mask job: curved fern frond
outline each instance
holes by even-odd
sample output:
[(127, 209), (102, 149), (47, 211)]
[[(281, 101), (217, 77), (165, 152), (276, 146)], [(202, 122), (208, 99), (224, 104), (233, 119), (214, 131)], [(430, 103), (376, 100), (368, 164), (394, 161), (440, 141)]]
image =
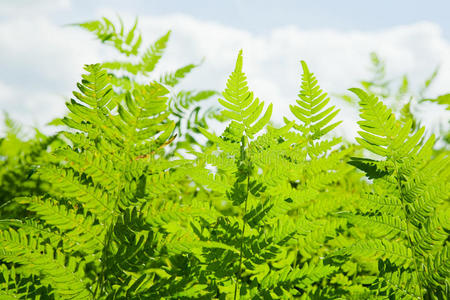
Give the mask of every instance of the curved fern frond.
[(421, 292), (417, 290), (417, 287), (414, 283), (414, 277), (411, 272), (408, 272), (408, 270), (401, 268), (390, 262), (389, 260), (383, 261), (380, 260), (378, 264), (379, 271), (380, 273), (376, 280), (372, 284), (372, 289), (376, 290), (376, 294), (382, 296), (393, 297), (403, 299), (421, 299)]
[[(125, 100), (126, 106), (119, 104), (118, 111), (121, 121), (119, 124), (116, 120), (116, 125), (123, 135), (127, 137), (123, 146), (125, 153), (136, 157), (153, 152), (167, 142), (175, 126), (174, 122), (165, 120), (169, 116), (166, 111), (168, 90), (163, 86), (157, 82), (154, 82), (141, 88), (133, 90), (133, 96), (128, 92), (125, 96)], [(154, 137), (159, 133), (159, 137)]]
[(136, 30), (138, 22), (137, 17), (134, 24), (129, 31), (125, 32), (124, 26), (122, 21), (119, 17), (120, 25), (120, 30), (117, 30), (114, 24), (107, 18), (103, 17), (102, 20), (98, 20), (82, 23), (77, 24), (73, 24), (94, 33), (101, 42), (112, 46), (120, 52), (128, 56), (131, 55), (137, 55), (140, 46), (142, 41), (142, 37), (140, 33), (136, 37)]
[(439, 300), (439, 297), (445, 298), (444, 297), (449, 294), (450, 263), (450, 250), (448, 245), (445, 245), (441, 250), (434, 255), (429, 256), (425, 262), (425, 266), (426, 270), (423, 274), (424, 278), (429, 284), (429, 294), (436, 295)]
[(75, 174), (73, 170), (69, 169), (58, 168), (54, 166), (44, 166), (39, 169), (39, 173), (41, 177), (49, 182), (52, 182), (53, 188), (49, 193), (50, 195), (63, 198), (64, 197), (72, 198), (80, 205), (96, 215), (99, 220), (103, 221), (110, 218), (115, 214), (114, 209), (108, 195), (104, 190), (85, 184), (81, 183), (79, 179)]
[(206, 102), (218, 93), (215, 91), (209, 90), (197, 91), (181, 91), (171, 98), (169, 104), (169, 108), (174, 119), (176, 130), (184, 140), (178, 140), (175, 145), (177, 149), (185, 149), (192, 152), (197, 150), (195, 146), (203, 147), (202, 137), (196, 135), (201, 133), (201, 128), (208, 129), (210, 125), (210, 120), (222, 120), (219, 108), (215, 106), (204, 107), (208, 104)]
[(193, 64), (189, 64), (187, 65), (177, 69), (175, 72), (163, 74), (158, 81), (162, 84), (172, 87), (176, 86), (180, 81), (182, 79), (188, 74), (195, 68), (199, 66), (200, 65)]
[(144, 75), (154, 70), (155, 67), (159, 61), (167, 45), (171, 32), (170, 29), (166, 34), (161, 37), (152, 45), (144, 52), (141, 58), (142, 72)]
[(360, 100), (361, 114), (362, 121), (357, 122), (364, 131), (358, 131), (361, 138), (356, 138), (359, 144), (368, 150), (374, 153), (384, 157), (400, 160), (404, 157), (409, 155), (413, 155), (419, 151), (418, 145), (423, 137), (425, 129), (422, 127), (410, 136), (410, 132), (412, 127), (412, 122), (410, 119), (404, 124), (396, 120), (391, 110), (386, 107), (376, 96), (367, 94), (365, 91), (355, 88), (349, 89), (358, 96)]
[(66, 105), (72, 114), (62, 119), (62, 122), (71, 128), (86, 132), (97, 132), (97, 134), (110, 132), (107, 125), (111, 125), (108, 107), (111, 102), (114, 93), (110, 84), (108, 76), (105, 70), (98, 64), (86, 65), (85, 70), (89, 73), (82, 75), (83, 78), (81, 83), (76, 84), (81, 92), (72, 92), (78, 101), (73, 99)]

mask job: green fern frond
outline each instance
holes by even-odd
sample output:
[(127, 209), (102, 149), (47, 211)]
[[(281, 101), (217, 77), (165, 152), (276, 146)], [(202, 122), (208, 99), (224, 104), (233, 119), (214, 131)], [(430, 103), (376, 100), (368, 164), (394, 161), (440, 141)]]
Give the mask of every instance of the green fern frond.
[(436, 103), (440, 105), (442, 105), (446, 106), (446, 110), (450, 110), (450, 94), (443, 94), (445, 95), (441, 95), (436, 98), (432, 99), (425, 99), (422, 101), (428, 101)]
[(27, 209), (37, 213), (40, 218), (45, 221), (47, 225), (51, 225), (59, 229), (62, 235), (66, 235), (70, 241), (74, 241), (83, 247), (82, 251), (89, 253), (94, 253), (100, 251), (104, 244), (103, 238), (105, 233), (102, 225), (96, 224), (94, 217), (84, 215), (78, 213), (72, 209), (68, 209), (63, 205), (59, 205), (50, 199), (42, 199), (38, 197), (31, 198), (20, 198), (16, 200), (23, 204), (28, 204)]
[(413, 263), (414, 259), (413, 253), (411, 249), (398, 241), (378, 240), (361, 240), (350, 246), (340, 251), (345, 254), (350, 254), (354, 256), (358, 256), (375, 257), (383, 257), (384, 259), (388, 259), (392, 262), (398, 265), (407, 267)]
[(172, 87), (176, 86), (180, 81), (182, 79), (188, 74), (195, 68), (199, 66), (200, 65), (191, 64), (187, 65), (177, 69), (175, 72), (171, 73), (167, 73), (162, 75), (159, 80), (160, 83), (167, 86)]
[(445, 214), (440, 218), (436, 217), (428, 218), (419, 230), (413, 232), (412, 240), (416, 246), (416, 251), (418, 255), (425, 257), (438, 251), (444, 247), (448, 238), (448, 232), (450, 229), (450, 224)]
[(83, 78), (81, 83), (76, 84), (81, 92), (72, 92), (78, 101), (72, 99), (70, 103), (67, 103), (67, 107), (71, 111), (71, 115), (63, 118), (62, 122), (71, 128), (86, 132), (96, 132), (100, 135), (99, 131), (102, 127), (104, 134), (109, 132), (107, 125), (112, 125), (110, 119), (109, 112), (106, 106), (110, 103), (114, 93), (110, 84), (108, 76), (105, 70), (104, 71), (98, 63), (94, 65), (86, 65), (85, 70), (89, 73), (82, 75)]
[(138, 23), (137, 17), (132, 28), (128, 32), (124, 32), (124, 26), (122, 21), (119, 17), (120, 25), (120, 30), (118, 31), (113, 23), (107, 18), (103, 17), (101, 21), (97, 20), (78, 24), (73, 24), (89, 31), (95, 34), (99, 40), (103, 43), (111, 45), (120, 52), (128, 56), (131, 55), (137, 55), (140, 46), (142, 41), (142, 37), (140, 33), (136, 36), (137, 23)]
[(424, 277), (430, 285), (430, 289), (429, 293), (433, 295), (437, 295), (438, 299), (441, 296), (448, 295), (449, 291), (450, 265), (450, 252), (448, 244), (447, 244), (438, 252), (435, 255), (429, 256), (425, 262), (425, 271), (423, 274)]
[[(125, 71), (133, 75), (147, 75), (154, 70), (162, 56), (169, 40), (170, 34), (170, 30), (166, 34), (161, 37), (151, 45), (144, 52), (141, 56), (138, 62), (120, 61), (111, 61), (102, 63), (102, 67), (109, 70), (116, 71)], [(186, 66), (187, 69), (181, 70), (177, 73), (178, 77), (174, 75), (171, 81), (176, 80), (181, 76), (181, 78), (185, 76), (188, 72), (189, 66)], [(122, 84), (125, 82), (121, 81), (121, 85), (116, 82), (116, 86), (126, 87)], [(120, 79), (127, 79), (127, 77), (116, 77), (116, 81)], [(129, 84), (131, 84), (130, 80), (125, 81)], [(137, 82), (133, 82), (133, 85), (137, 85)], [(138, 55), (137, 51), (134, 55)]]
[(388, 191), (393, 193), (388, 193), (384, 194), (381, 189), (378, 191), (366, 191), (361, 195), (360, 202), (361, 209), (362, 209), (366, 212), (372, 212), (374, 213), (379, 212), (384, 213), (388, 213), (392, 215), (397, 215), (397, 216), (402, 214), (402, 204), (400, 200), (395, 194), (393, 196), (394, 191)]
[(56, 250), (49, 246), (43, 246), (40, 240), (35, 238), (29, 238), (21, 229), (17, 230), (9, 229), (10, 230), (0, 232), (0, 258), (8, 262), (16, 263), (25, 265), (20, 270), (26, 274), (32, 274), (41, 275), (40, 279), (43, 284), (50, 284), (56, 294), (63, 297), (75, 299), (92, 299), (92, 293), (87, 289), (88, 281), (84, 272), (84, 263), (78, 259), (71, 257), (66, 257), (58, 250)]
[(346, 213), (342, 213), (338, 215), (347, 218), (349, 222), (360, 226), (363, 228), (367, 228), (367, 230), (373, 237), (380, 238), (385, 238), (390, 239), (394, 238), (399, 235), (403, 237), (406, 236), (406, 223), (400, 217), (396, 217), (387, 215), (373, 215), (375, 216), (367, 215), (358, 215)]
[(404, 156), (413, 155), (419, 151), (418, 145), (423, 137), (424, 133), (424, 127), (418, 130), (409, 137), (412, 126), (411, 119), (405, 125), (396, 120), (390, 109), (389, 109), (373, 95), (369, 95), (365, 91), (355, 88), (349, 89), (360, 98), (361, 114), (362, 121), (357, 122), (364, 131), (358, 131), (361, 138), (356, 138), (359, 144), (368, 150), (378, 155), (396, 160), (401, 160)]
[(392, 264), (389, 260), (385, 261), (380, 260), (378, 266), (380, 273), (376, 280), (372, 285), (372, 289), (376, 290), (376, 295), (388, 297), (392, 297), (404, 299), (420, 299), (421, 291), (417, 291), (417, 287), (414, 283), (415, 281), (412, 274), (406, 270)]
[(36, 276), (26, 276), (22, 274), (13, 266), (9, 267), (4, 264), (0, 264), (0, 295), (1, 299), (7, 300), (24, 299), (47, 299), (46, 296), (50, 294), (51, 289), (43, 285)]
[(144, 75), (154, 70), (155, 67), (159, 61), (167, 45), (171, 32), (172, 31), (168, 31), (165, 35), (161, 36), (158, 40), (145, 51), (141, 57), (142, 72)]
[(306, 264), (301, 268), (291, 271), (287, 268), (276, 272), (272, 272), (262, 280), (261, 284), (262, 288), (270, 290), (279, 287), (287, 288), (288, 290), (292, 289), (297, 288), (305, 289), (309, 287), (315, 282), (319, 281), (336, 271), (336, 267), (324, 265), (322, 261), (320, 261), (316, 264)]
[(301, 61), (303, 71), (301, 89), (299, 94), (296, 106), (291, 105), (290, 109), (294, 116), (304, 124), (300, 125), (295, 125), (296, 129), (300, 130), (305, 135), (312, 141), (318, 139), (332, 130), (342, 122), (341, 121), (329, 124), (338, 113), (340, 111), (334, 108), (336, 106), (326, 107), (330, 100), (327, 96), (327, 94), (322, 92), (313, 73), (310, 72), (305, 62)]
[(63, 161), (66, 161), (71, 165), (69, 166), (80, 174), (85, 174), (91, 178), (94, 183), (103, 186), (106, 190), (111, 191), (122, 186), (124, 184), (121, 180), (121, 173), (114, 168), (114, 162), (101, 157), (96, 153), (91, 152), (77, 153), (70, 149), (59, 149), (54, 153), (59, 157), (61, 157)]
[(219, 98), (219, 103), (227, 109), (222, 111), (225, 116), (241, 125), (247, 135), (251, 138), (260, 131), (270, 120), (272, 112), (272, 104), (270, 104), (262, 117), (258, 120), (264, 108), (264, 102), (260, 102), (258, 98), (254, 98), (253, 93), (248, 90), (246, 76), (242, 71), (242, 50), (238, 53), (235, 69), (230, 76), (227, 82), (227, 86), (223, 93), (223, 99)]
[[(125, 71), (134, 75), (138, 74), (140, 70), (139, 67), (135, 64), (131, 62), (123, 61), (110, 61), (108, 62), (104, 62), (100, 65), (105, 69), (115, 71)], [(114, 86), (119, 86), (121, 87), (125, 90), (129, 90), (131, 86), (131, 83), (128, 77), (119, 77), (115, 75), (111, 74), (110, 76), (115, 78), (110, 81), (114, 82)]]
[[(123, 145), (125, 153), (135, 157), (146, 154), (149, 154), (165, 143), (172, 133), (175, 126), (174, 122), (167, 122), (168, 113), (166, 111), (168, 90), (159, 83), (154, 82), (142, 88), (135, 89), (132, 96), (129, 92), (125, 94), (125, 100), (126, 106), (119, 104), (118, 111), (121, 121), (120, 123), (116, 120), (115, 124), (123, 135), (127, 137)], [(159, 137), (154, 137), (159, 133)]]
[(42, 179), (52, 182), (53, 188), (49, 194), (58, 197), (69, 197), (74, 199), (79, 204), (94, 214), (101, 221), (111, 218), (115, 213), (114, 209), (108, 195), (104, 190), (96, 188), (87, 184), (83, 184), (75, 174), (73, 170), (69, 169), (58, 168), (53, 166), (45, 166), (40, 168), (39, 172)]

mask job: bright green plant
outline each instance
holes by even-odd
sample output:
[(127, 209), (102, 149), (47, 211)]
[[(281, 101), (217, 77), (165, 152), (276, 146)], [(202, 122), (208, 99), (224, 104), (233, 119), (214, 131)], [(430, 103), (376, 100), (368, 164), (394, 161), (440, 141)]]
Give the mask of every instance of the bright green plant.
[(367, 238), (347, 247), (343, 252), (356, 256), (364, 256), (373, 255), (380, 258), (380, 275), (374, 283), (378, 294), (388, 296), (393, 294), (399, 297), (415, 299), (423, 297), (430, 299), (444, 299), (449, 293), (448, 281), (449, 273), (448, 233), (450, 212), (448, 204), (449, 192), (449, 157), (445, 152), (433, 157), (434, 136), (423, 142), (424, 128), (412, 131), (412, 120), (403, 125), (375, 96), (370, 95), (359, 89), (351, 89), (360, 99), (361, 117), (358, 143), (371, 152), (383, 158), (379, 160), (365, 159), (359, 158), (351, 161), (375, 180), (362, 197), (363, 208), (355, 214), (344, 214), (353, 224), (362, 225), (367, 234)]
[(131, 30), (126, 31), (120, 18), (120, 29), (116, 29), (115, 25), (107, 18), (79, 24), (75, 24), (95, 34), (99, 40), (115, 49), (127, 57), (134, 55), (135, 59), (116, 60), (102, 63), (102, 67), (107, 70), (113, 87), (121, 96), (109, 104), (111, 108), (116, 102), (122, 100), (126, 92), (135, 87), (147, 84), (149, 79), (157, 81), (169, 89), (171, 93), (168, 102), (170, 118), (174, 120), (177, 132), (180, 137), (172, 144), (175, 148), (190, 149), (195, 145), (199, 145), (198, 137), (199, 127), (208, 128), (208, 120), (219, 118), (217, 108), (213, 105), (204, 102), (217, 94), (214, 90), (188, 91), (175, 89), (181, 80), (201, 64), (187, 64), (172, 72), (168, 72), (158, 75), (153, 74), (155, 69), (162, 57), (169, 41), (171, 31), (169, 31), (144, 50), (141, 51), (142, 36), (137, 33), (137, 18)]
[(49, 184), (41, 179), (32, 177), (38, 166), (49, 159), (48, 150), (59, 146), (62, 142), (57, 135), (47, 136), (36, 129), (34, 136), (29, 137), (19, 123), (13, 120), (5, 112), (5, 131), (4, 136), (0, 138), (0, 218), (13, 218), (23, 216), (24, 211), (12, 200), (16, 197), (44, 191), (48, 188)]
[[(217, 135), (207, 128), (209, 118), (204, 118), (193, 127), (180, 125), (191, 118), (174, 108), (173, 83), (184, 76), (185, 71), (140, 82), (139, 76), (150, 76), (165, 47), (168, 33), (140, 56), (137, 63), (120, 61), (87, 66), (73, 98), (66, 104), (70, 112), (57, 122), (67, 127), (58, 135), (67, 142), (54, 145), (32, 164), (30, 180), (49, 182), (45, 189), (30, 189), (27, 193), (5, 192), (8, 197), (28, 214), (0, 220), (0, 296), (5, 299), (290, 299), (445, 299), (449, 293), (448, 235), (449, 229), (448, 151), (433, 152), (434, 137), (424, 139), (424, 128), (416, 129), (411, 119), (397, 120), (392, 112), (372, 93), (359, 89), (352, 89), (359, 99), (361, 113), (359, 146), (353, 146), (332, 135), (338, 112), (305, 62), (301, 63), (302, 77), (297, 102), (290, 107), (294, 118), (285, 117), (285, 126), (277, 128), (270, 125), (273, 104), (266, 105), (248, 89), (241, 51), (218, 103), (222, 106), (220, 120), (229, 120), (224, 133)], [(125, 55), (139, 55), (140, 39), (135, 24), (130, 31), (117, 30), (109, 20), (80, 24)], [(182, 111), (196, 112), (196, 92), (183, 92)], [(188, 150), (192, 160), (176, 154), (180, 148)], [(207, 143), (199, 143), (192, 134), (202, 134)], [(365, 158), (362, 148), (379, 158)]]

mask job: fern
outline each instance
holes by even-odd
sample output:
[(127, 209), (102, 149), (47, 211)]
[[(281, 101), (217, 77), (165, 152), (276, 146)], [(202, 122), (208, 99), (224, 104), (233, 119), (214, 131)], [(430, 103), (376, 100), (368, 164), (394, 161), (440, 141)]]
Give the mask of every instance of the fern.
[[(232, 121), (220, 137), (201, 129), (202, 133), (215, 144), (201, 153), (195, 152), (197, 159), (197, 167), (203, 167), (208, 163), (218, 168), (214, 175), (204, 170), (190, 170), (191, 176), (199, 185), (206, 185), (222, 204), (216, 206), (220, 212), (226, 214), (225, 223), (222, 218), (213, 224), (215, 240), (237, 247), (240, 253), (239, 258), (231, 252), (223, 251), (212, 258), (216, 276), (223, 278), (222, 284), (218, 285), (219, 295), (232, 295), (246, 298), (261, 295), (276, 297), (315, 293), (309, 286), (333, 274), (339, 268), (329, 265), (304, 273), (308, 266), (317, 264), (317, 252), (327, 253), (325, 243), (338, 235), (338, 229), (346, 223), (328, 213), (341, 207), (339, 201), (335, 206), (319, 193), (323, 188), (336, 182), (337, 175), (330, 172), (330, 168), (339, 166), (343, 174), (350, 170), (341, 162), (349, 150), (327, 154), (330, 149), (339, 143), (339, 139), (319, 140), (323, 135), (339, 124), (333, 124), (327, 129), (321, 132), (337, 113), (325, 107), (329, 100), (315, 102), (312, 106), (321, 117), (319, 126), (299, 126), (289, 120), (283, 128), (266, 127), (266, 132), (260, 132), (270, 119), (272, 105), (264, 113), (264, 104), (254, 97), (247, 87), (245, 75), (242, 71), (242, 53), (239, 53), (235, 68), (230, 77), (220, 102), (225, 109), (222, 114)], [(314, 86), (314, 95), (310, 95), (310, 101), (317, 101), (316, 97), (322, 97), (316, 82), (303, 62), (305, 74), (303, 86)], [(299, 218), (308, 210), (308, 205), (319, 204), (323, 213), (316, 217)], [(264, 278), (274, 278), (274, 283), (268, 284)], [(302, 135), (292, 131), (293, 127), (302, 130)], [(279, 280), (282, 273), (286, 281)], [(235, 267), (231, 265), (233, 258)]]
[[(430, 287), (430, 280), (425, 279), (436, 276), (443, 282), (443, 278), (432, 270), (425, 270), (426, 260), (431, 259), (436, 253), (447, 252), (446, 240), (449, 236), (440, 229), (449, 227), (442, 222), (440, 208), (448, 197), (448, 174), (446, 170), (448, 166), (448, 158), (444, 153), (430, 161), (434, 136), (423, 142), (424, 128), (411, 133), (412, 121), (402, 125), (388, 109), (374, 96), (370, 95), (359, 89), (351, 89), (360, 98), (361, 114), (363, 121), (358, 122), (364, 131), (359, 132), (360, 136), (357, 140), (364, 148), (384, 158), (384, 161), (370, 161), (371, 165), (382, 170), (382, 175), (375, 179), (374, 186), (378, 184), (391, 191), (396, 199), (396, 203), (401, 207), (401, 211), (387, 207), (383, 209), (375, 209), (376, 217), (368, 214), (349, 216), (349, 220), (354, 223), (378, 221), (377, 227), (371, 226), (371, 231), (376, 233), (373, 241), (362, 241), (349, 248), (352, 255), (364, 253), (362, 248), (372, 251), (378, 251), (390, 262), (400, 267), (394, 271), (385, 273), (388, 277), (383, 283), (383, 291), (397, 295), (396, 289), (408, 281), (413, 280), (414, 284), (409, 284), (408, 293), (420, 298), (425, 297), (437, 297), (445, 292), (443, 285)], [(373, 197), (382, 203), (384, 195), (372, 192)], [(367, 165), (360, 165), (362, 170), (367, 170)], [(394, 239), (396, 244), (390, 244)], [(434, 188), (432, 194), (430, 188)], [(390, 280), (395, 277), (395, 281)]]
[(101, 20), (97, 20), (73, 25), (79, 26), (95, 34), (99, 40), (103, 43), (110, 44), (114, 46), (118, 51), (128, 56), (131, 55), (136, 55), (142, 41), (142, 37), (140, 33), (136, 38), (136, 32), (138, 20), (136, 19), (134, 24), (132, 28), (127, 32), (126, 32), (122, 21), (119, 17), (120, 24), (120, 28), (117, 32), (116, 26), (107, 18), (103, 17)]
[(169, 31), (158, 39), (143, 51), (140, 51), (141, 43), (141, 35), (133, 46), (133, 52), (124, 52), (122, 45), (128, 43), (132, 43), (133, 38), (124, 38), (130, 36), (134, 37), (137, 26), (137, 20), (130, 31), (125, 35), (122, 22), (120, 19), (120, 32), (117, 32), (114, 25), (110, 20), (103, 18), (103, 21), (96, 21), (79, 24), (76, 24), (96, 34), (101, 40), (105, 36), (110, 37), (106, 40), (113, 40), (116, 42), (108, 43), (120, 52), (139, 56), (139, 59), (131, 61), (127, 60), (119, 60), (101, 63), (101, 66), (108, 71), (111, 78), (111, 84), (121, 95), (110, 102), (110, 108), (116, 105), (126, 97), (127, 92), (135, 88), (143, 88), (141, 77), (153, 77), (154, 81), (158, 82), (171, 91), (169, 106), (169, 110), (181, 137), (174, 142), (175, 149), (182, 149), (191, 150), (191, 143), (200, 147), (203, 146), (198, 135), (199, 131), (198, 127), (206, 127), (207, 121), (214, 119), (219, 120), (224, 119), (219, 116), (216, 107), (208, 105), (208, 108), (204, 109), (204, 104), (196, 104), (201, 101), (203, 102), (209, 100), (212, 96), (217, 95), (215, 91), (208, 90), (194, 91), (179, 91), (175, 90), (176, 86), (193, 70), (201, 64), (188, 64), (179, 68), (172, 72), (166, 72), (158, 76), (152, 74), (162, 57), (169, 41), (171, 31)]
[(36, 238), (31, 239), (19, 229), (18, 231), (11, 229), (2, 232), (0, 237), (1, 241), (0, 256), (4, 261), (23, 264), (27, 268), (22, 268), (21, 272), (27, 274), (41, 275), (40, 280), (45, 284), (49, 284), (56, 290), (58, 294), (63, 295), (68, 298), (82, 299), (91, 298), (91, 292), (86, 288), (87, 283), (84, 275), (83, 264), (78, 260), (74, 258), (70, 258), (66, 261), (63, 254), (49, 246), (41, 245), (40, 241)]
[(305, 62), (301, 61), (303, 72), (302, 89), (299, 95), (299, 100), (297, 100), (297, 106), (290, 106), (291, 111), (295, 116), (298, 119), (303, 122), (303, 126), (297, 126), (296, 129), (300, 130), (305, 135), (309, 135), (312, 140), (319, 138), (332, 130), (342, 122), (337, 122), (327, 125), (337, 114), (340, 110), (335, 110), (334, 106), (323, 109), (330, 101), (325, 92), (324, 94), (318, 85), (313, 73), (310, 72)]
[[(301, 62), (302, 77), (297, 102), (289, 107), (294, 117), (278, 127), (271, 124), (272, 104), (266, 105), (250, 91), (244, 71), (242, 50), (238, 54), (235, 66), (218, 101), (220, 108), (203, 102), (217, 95), (214, 91), (178, 91), (175, 86), (198, 65), (189, 64), (172, 72), (153, 73), (167, 46), (170, 31), (142, 52), (136, 22), (128, 32), (105, 19), (81, 25), (123, 54), (136, 56), (135, 61), (123, 60), (86, 66), (73, 98), (67, 104), (69, 112), (54, 123), (66, 125), (56, 136), (46, 137), (38, 131), (35, 138), (26, 140), (15, 123), (8, 119), (9, 131), (0, 141), (1, 168), (0, 273), (0, 298), (64, 299), (290, 299), (294, 297), (304, 299), (445, 299), (449, 293), (448, 150), (433, 150), (435, 140), (405, 111), (399, 119), (376, 97), (375, 84), (352, 90), (360, 100), (361, 116), (358, 146), (333, 135), (338, 112), (305, 62)], [(374, 56), (380, 83), (384, 82), (384, 64)], [(212, 119), (225, 123), (225, 130), (219, 134), (213, 133)], [(410, 89), (405, 78), (398, 95), (403, 98)]]

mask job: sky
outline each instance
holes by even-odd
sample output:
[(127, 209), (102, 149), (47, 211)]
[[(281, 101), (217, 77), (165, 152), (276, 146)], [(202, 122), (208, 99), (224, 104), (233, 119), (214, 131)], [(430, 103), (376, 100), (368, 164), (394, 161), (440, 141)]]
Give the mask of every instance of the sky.
[[(118, 58), (114, 52), (97, 42), (92, 35), (78, 28), (64, 25), (106, 17), (115, 21), (118, 14), (130, 25), (138, 15), (140, 29), (144, 39), (144, 45), (149, 45), (170, 29), (172, 33), (167, 50), (156, 72), (171, 70), (191, 62), (205, 61), (183, 81), (182, 88), (223, 90), (227, 77), (233, 69), (237, 53), (242, 48), (244, 52), (244, 67), (251, 90), (263, 100), (274, 104), (274, 121), (280, 122), (283, 115), (289, 115), (289, 105), (295, 104), (300, 82), (300, 60), (305, 60), (324, 90), (332, 95), (332, 101), (343, 110), (337, 117), (345, 121), (337, 133), (352, 137), (356, 131), (357, 111), (333, 95), (347, 93), (348, 88), (357, 86), (359, 80), (369, 78), (369, 53), (375, 51), (385, 60), (389, 78), (399, 80), (404, 73), (409, 75), (413, 86), (417, 87), (440, 65), (440, 73), (428, 92), (430, 97), (450, 92), (450, 0), (355, 1), (351, 0), (278, 1), (234, 0), (229, 1), (177, 0), (155, 1), (17, 0), (0, 0), (0, 108), (27, 126), (38, 126), (46, 131), (45, 124), (65, 112), (65, 103), (70, 97), (83, 71), (83, 65)], [(425, 124), (433, 128), (449, 122), (449, 114), (429, 104), (422, 116)]]

